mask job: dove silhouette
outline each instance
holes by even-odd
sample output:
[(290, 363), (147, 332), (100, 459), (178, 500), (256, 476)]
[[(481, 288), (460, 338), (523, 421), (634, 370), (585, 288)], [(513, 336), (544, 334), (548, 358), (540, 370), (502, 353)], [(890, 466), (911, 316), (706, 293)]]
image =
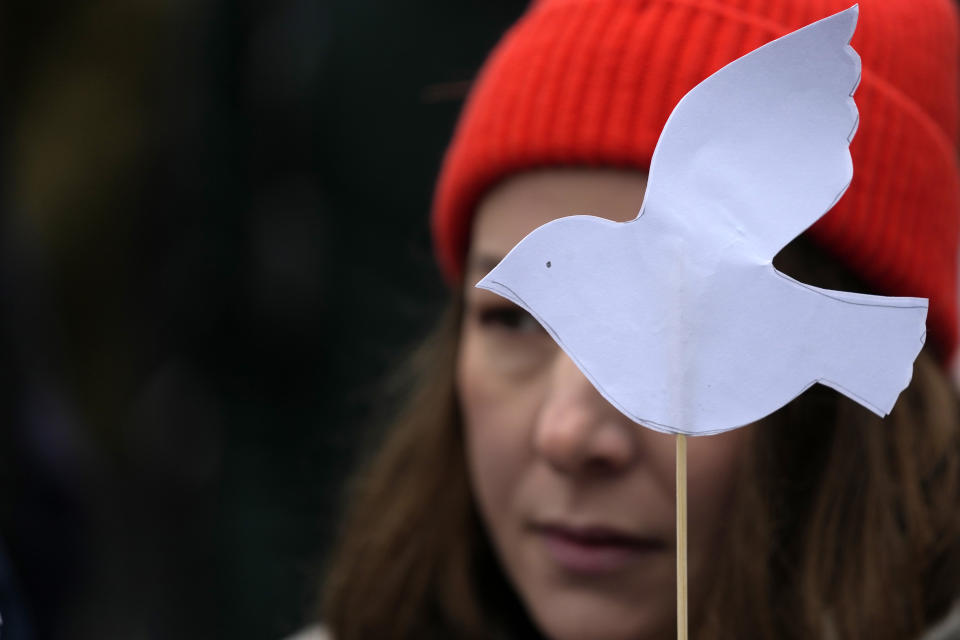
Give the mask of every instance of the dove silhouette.
[(637, 218), (623, 224), (587, 215), (558, 218), (530, 232), (477, 286), (506, 297), (533, 315), (606, 399), (634, 422), (661, 432), (704, 436), (749, 424), (777, 410), (816, 382), (833, 388), (883, 417), (912, 378), (912, 365), (926, 338), (927, 299), (885, 297), (822, 289), (798, 282), (772, 267), (775, 254), (836, 204), (853, 177), (849, 146), (859, 119), (852, 96), (861, 76), (859, 57), (849, 44), (857, 22), (857, 5), (769, 43), (717, 71), (689, 92), (676, 106), (663, 130), (652, 159), (647, 190)]

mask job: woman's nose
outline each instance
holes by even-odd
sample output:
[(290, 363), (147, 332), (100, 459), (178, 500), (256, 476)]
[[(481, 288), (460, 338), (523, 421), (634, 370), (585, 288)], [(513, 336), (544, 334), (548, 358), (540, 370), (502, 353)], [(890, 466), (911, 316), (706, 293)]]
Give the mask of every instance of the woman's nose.
[(565, 474), (599, 473), (620, 473), (631, 464), (635, 458), (637, 445), (635, 425), (603, 398), (565, 353), (559, 350), (550, 372), (550, 380), (536, 421), (533, 446), (538, 454), (556, 470)]

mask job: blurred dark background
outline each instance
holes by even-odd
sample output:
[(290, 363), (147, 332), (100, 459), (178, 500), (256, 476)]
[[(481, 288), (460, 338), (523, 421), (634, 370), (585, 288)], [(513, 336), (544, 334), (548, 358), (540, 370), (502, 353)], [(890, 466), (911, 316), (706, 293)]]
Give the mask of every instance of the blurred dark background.
[(443, 303), (444, 288), (432, 263), (427, 220), (433, 181), (467, 87), (488, 50), (523, 8), (523, 1), (280, 0), (261, 2), (148, 0), (6, 1), (0, 4), (2, 174), (0, 252), (0, 615), (3, 640), (114, 638), (279, 638), (300, 628), (312, 615), (327, 546), (337, 525), (343, 480), (376, 426), (384, 376), (428, 329)]

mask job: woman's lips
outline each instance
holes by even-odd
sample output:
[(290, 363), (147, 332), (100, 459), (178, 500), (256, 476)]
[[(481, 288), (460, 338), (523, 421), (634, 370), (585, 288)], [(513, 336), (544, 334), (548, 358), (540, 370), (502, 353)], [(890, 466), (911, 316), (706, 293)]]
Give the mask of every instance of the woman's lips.
[(612, 529), (601, 527), (578, 528), (553, 525), (535, 527), (535, 531), (540, 535), (548, 553), (559, 566), (571, 572), (587, 574), (599, 574), (617, 571), (638, 560), (648, 557), (652, 554), (667, 550), (667, 546), (662, 540), (635, 536)]

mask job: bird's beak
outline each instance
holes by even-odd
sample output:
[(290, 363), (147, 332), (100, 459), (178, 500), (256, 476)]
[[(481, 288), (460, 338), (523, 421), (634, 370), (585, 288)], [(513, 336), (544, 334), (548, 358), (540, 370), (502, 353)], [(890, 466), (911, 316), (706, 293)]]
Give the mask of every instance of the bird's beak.
[(513, 302), (518, 305), (523, 306), (523, 302), (516, 293), (507, 286), (498, 280), (498, 268), (495, 268), (489, 273), (474, 286), (490, 291)]

